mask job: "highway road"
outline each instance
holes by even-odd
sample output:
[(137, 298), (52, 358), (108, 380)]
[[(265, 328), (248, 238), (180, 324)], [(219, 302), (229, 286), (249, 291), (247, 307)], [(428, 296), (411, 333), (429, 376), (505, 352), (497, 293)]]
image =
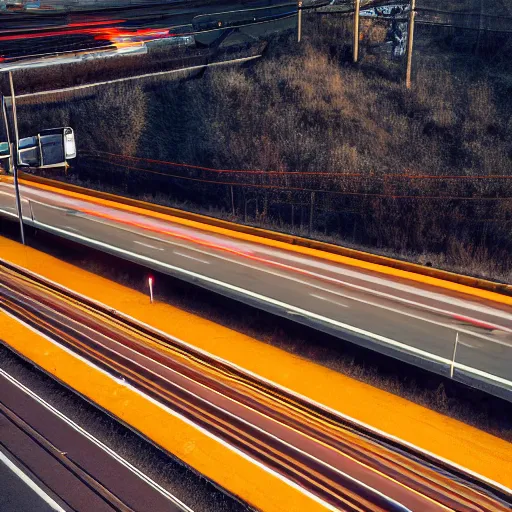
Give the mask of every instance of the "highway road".
[[(445, 375), (450, 374), (456, 339), (457, 344), (453, 374), (454, 378), (491, 391), (512, 401), (512, 311), (506, 305), (341, 264), (234, 238), (203, 229), (184, 225), (174, 218), (165, 219), (95, 203), (83, 195), (79, 198), (62, 195), (57, 188), (44, 190), (31, 182), (24, 182), (21, 188), (24, 220), (30, 225), (142, 264), (329, 333), (349, 341)], [(14, 219), (16, 213), (12, 184), (0, 181), (0, 214)]]
[(505, 512), (511, 504), (509, 491), (469, 475), (429, 455), (391, 443), (326, 411), (307, 401), (224, 362), (215, 359), (181, 342), (113, 314), (110, 310), (5, 264), (0, 264), (0, 309), (61, 345), (89, 360), (91, 364), (130, 384), (145, 396), (153, 398), (186, 420), (256, 463), (267, 467), (288, 483), (295, 486), (329, 510), (362, 511), (443, 511), (452, 510)]
[(0, 509), (11, 512), (42, 511), (96, 511), (100, 512), (117, 511), (128, 512), (141, 511), (192, 512), (189, 508), (123, 458), (20, 382), (0, 367), (0, 478), (2, 485), (0, 496)]

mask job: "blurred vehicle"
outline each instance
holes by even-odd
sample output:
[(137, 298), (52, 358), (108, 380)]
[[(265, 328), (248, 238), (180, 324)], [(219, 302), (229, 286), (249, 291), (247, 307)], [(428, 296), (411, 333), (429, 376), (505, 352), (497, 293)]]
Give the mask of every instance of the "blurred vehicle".
[(47, 168), (53, 168), (66, 166), (68, 160), (76, 158), (76, 148), (74, 132), (70, 127), (52, 129), (43, 131), (37, 135), (20, 139), (18, 150), (18, 164), (42, 169)]

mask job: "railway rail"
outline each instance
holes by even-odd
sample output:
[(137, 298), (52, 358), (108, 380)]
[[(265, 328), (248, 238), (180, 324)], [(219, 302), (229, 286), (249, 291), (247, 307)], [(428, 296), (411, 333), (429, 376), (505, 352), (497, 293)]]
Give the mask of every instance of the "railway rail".
[(0, 263), (0, 309), (76, 353), (174, 411), (214, 437), (244, 453), (258, 464), (263, 464), (286, 480), (314, 496), (332, 510), (469, 510), (507, 510), (512, 502), (510, 490), (472, 474), (362, 425), (233, 365), (210, 355), (109, 308), (5, 262)]

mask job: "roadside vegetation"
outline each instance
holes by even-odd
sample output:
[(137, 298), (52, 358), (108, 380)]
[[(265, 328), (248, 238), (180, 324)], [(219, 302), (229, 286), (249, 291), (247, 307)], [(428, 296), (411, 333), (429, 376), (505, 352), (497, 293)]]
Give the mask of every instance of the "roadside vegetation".
[[(69, 125), (75, 128), (81, 156), (63, 179), (122, 194), (333, 242), (460, 272), (512, 283), (512, 39), (497, 35), (483, 40), (476, 55), (472, 34), (419, 28), (414, 62), (414, 82), (411, 92), (403, 86), (403, 63), (371, 50), (372, 42), (382, 37), (386, 27), (373, 24), (362, 27), (366, 37), (361, 64), (355, 68), (350, 62), (350, 24), (339, 18), (309, 14), (304, 23), (304, 40), (299, 46), (293, 33), (271, 42), (261, 60), (248, 66), (217, 68), (195, 79), (154, 80), (123, 83), (88, 92), (71, 101), (69, 96), (42, 97), (43, 104), (20, 104), (21, 132), (32, 133), (40, 127)], [(225, 174), (151, 162), (147, 159), (237, 171)], [(277, 171), (276, 175), (249, 175), (246, 170)], [(144, 172), (140, 168), (181, 177), (175, 178)], [(115, 157), (96, 154), (100, 151), (122, 156)], [(302, 173), (325, 173), (318, 177)]]

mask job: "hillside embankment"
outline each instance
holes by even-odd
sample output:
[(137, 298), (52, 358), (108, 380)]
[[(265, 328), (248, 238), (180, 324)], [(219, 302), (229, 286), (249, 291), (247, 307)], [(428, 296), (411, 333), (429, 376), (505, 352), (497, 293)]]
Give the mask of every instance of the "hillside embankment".
[(76, 130), (80, 156), (63, 179), (113, 192), (372, 251), (454, 271), (507, 282), (512, 282), (512, 60), (512, 38), (498, 35), (483, 42), (475, 53), (471, 35), (451, 30), (417, 28), (412, 90), (403, 87), (403, 63), (372, 47), (371, 41), (382, 37), (385, 26), (363, 26), (367, 39), (363, 45), (361, 65), (353, 66), (350, 61), (350, 22), (310, 13), (305, 18), (303, 43), (297, 44), (293, 33), (270, 42), (261, 60), (248, 65), (213, 69), (195, 79), (165, 79), (123, 83), (89, 91), (72, 100), (70, 96), (44, 96), (44, 102), (19, 104), (20, 130), (30, 134), (39, 127), (70, 125)]

